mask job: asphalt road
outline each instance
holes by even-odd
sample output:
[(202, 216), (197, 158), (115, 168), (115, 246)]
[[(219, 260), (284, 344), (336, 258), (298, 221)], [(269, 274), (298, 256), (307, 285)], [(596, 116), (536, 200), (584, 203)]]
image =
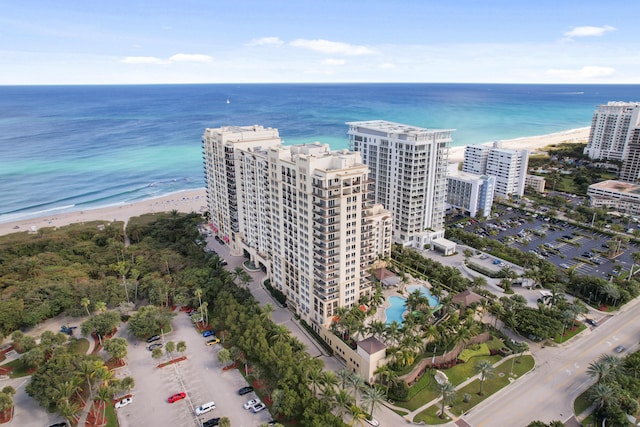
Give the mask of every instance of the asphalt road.
[(562, 346), (539, 348), (533, 352), (537, 364), (534, 370), (476, 407), (462, 418), (473, 427), (510, 427), (525, 426), (533, 420), (548, 422), (555, 420), (567, 421), (573, 414), (573, 400), (594, 382), (586, 373), (589, 364), (597, 360), (601, 354), (616, 354), (613, 349), (618, 345), (623, 345), (628, 349), (621, 356), (637, 349), (640, 338), (640, 298), (624, 306), (622, 311), (600, 323), (598, 327), (591, 328), (577, 336), (568, 343)]

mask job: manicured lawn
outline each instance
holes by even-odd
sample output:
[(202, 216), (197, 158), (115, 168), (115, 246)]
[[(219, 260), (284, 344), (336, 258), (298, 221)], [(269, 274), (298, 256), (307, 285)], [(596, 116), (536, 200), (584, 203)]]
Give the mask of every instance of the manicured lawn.
[(567, 341), (582, 331), (586, 329), (586, 325), (585, 324), (576, 322), (574, 327), (566, 330), (564, 335), (562, 336), (559, 334), (553, 338), (556, 343), (562, 343)]
[(117, 427), (119, 426), (116, 415), (114, 406), (113, 405), (107, 405), (107, 407), (105, 413), (107, 420), (107, 422), (106, 427)]
[(87, 353), (89, 349), (90, 343), (87, 339), (83, 338), (79, 338), (81, 339), (71, 340), (68, 345), (70, 352), (80, 354), (87, 354)]
[(438, 414), (440, 410), (440, 405), (432, 405), (414, 417), (413, 422), (418, 423), (422, 422), (428, 425), (434, 425), (443, 424), (449, 422), (450, 418), (445, 414), (444, 418), (439, 418)]
[(12, 369), (10, 374), (10, 378), (17, 378), (26, 376), (31, 374), (27, 372), (29, 368), (25, 365), (23, 363), (21, 358), (19, 358), (3, 365), (3, 367), (11, 367)]
[[(509, 377), (509, 373), (512, 368), (512, 361), (507, 361), (495, 369), (495, 377), (484, 380), (483, 389), (483, 396), (478, 395), (480, 388), (480, 381), (477, 379), (461, 389), (457, 391), (458, 398), (458, 402), (453, 405), (451, 412), (457, 415), (461, 415), (496, 392), (510, 384)], [(513, 376), (518, 377), (532, 369), (534, 365), (534, 361), (532, 356), (525, 355), (521, 357), (520, 363), (513, 363)], [(463, 402), (462, 398), (465, 393), (469, 394), (472, 399), (468, 402)]]
[(589, 390), (590, 389), (586, 389), (580, 396), (578, 396), (574, 402), (574, 414), (579, 415), (583, 412), (590, 406), (590, 402), (588, 401), (587, 397)]
[[(438, 393), (436, 389), (436, 383), (433, 376), (436, 371), (427, 371), (418, 382), (411, 388), (419, 390), (408, 402), (396, 402), (395, 405), (408, 409), (412, 411), (438, 397)], [(480, 360), (488, 360), (493, 364), (502, 358), (499, 356), (485, 356), (481, 357), (473, 357), (469, 362), (457, 365), (451, 369), (442, 370), (447, 376), (453, 385), (458, 385), (474, 375), (474, 367)]]

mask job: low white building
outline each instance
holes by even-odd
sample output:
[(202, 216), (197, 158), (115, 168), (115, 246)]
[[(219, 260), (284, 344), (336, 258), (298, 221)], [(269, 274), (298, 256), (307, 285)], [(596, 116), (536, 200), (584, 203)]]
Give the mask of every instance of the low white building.
[(447, 178), (447, 192), (446, 201), (448, 209), (455, 208), (463, 210), (469, 213), (470, 217), (482, 216), (486, 218), (491, 214), (495, 185), (495, 176), (479, 175), (457, 171), (453, 172), (450, 168), (450, 173)]
[(633, 215), (640, 215), (640, 184), (613, 180), (607, 180), (589, 186), (587, 194), (590, 202), (590, 206), (596, 208), (605, 208), (614, 209), (621, 212)]

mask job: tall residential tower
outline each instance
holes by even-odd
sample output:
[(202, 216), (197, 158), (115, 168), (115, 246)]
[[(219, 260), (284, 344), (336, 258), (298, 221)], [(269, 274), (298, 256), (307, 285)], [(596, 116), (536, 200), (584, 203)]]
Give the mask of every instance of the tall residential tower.
[(286, 295), (288, 304), (297, 314), (315, 327), (327, 327), (337, 308), (354, 306), (360, 297), (371, 292), (369, 268), (378, 256), (388, 256), (390, 252), (392, 219), (390, 213), (369, 200), (369, 168), (362, 163), (360, 153), (345, 150), (330, 151), (327, 144), (313, 143), (285, 147), (281, 145), (277, 130), (258, 126), (207, 128), (203, 137), (207, 191), (212, 230), (228, 243), (233, 253), (247, 257), (256, 265), (266, 270), (272, 285)]
[(374, 183), (374, 199), (392, 212), (394, 220), (393, 238), (394, 242), (421, 248), (444, 237), (444, 223), (448, 151), (452, 130), (434, 130), (379, 120), (347, 123), (350, 148), (361, 153), (363, 161), (371, 170), (370, 176)]

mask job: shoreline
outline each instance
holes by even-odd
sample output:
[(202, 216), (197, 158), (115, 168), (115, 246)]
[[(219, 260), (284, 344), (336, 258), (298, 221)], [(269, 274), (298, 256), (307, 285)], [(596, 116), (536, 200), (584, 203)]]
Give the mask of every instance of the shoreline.
[[(97, 208), (48, 214), (37, 217), (26, 216), (25, 218), (4, 223), (0, 223), (0, 235), (4, 235), (21, 232), (32, 232), (44, 227), (61, 227), (70, 224), (102, 220), (106, 222), (119, 221), (127, 222), (129, 218), (147, 213), (168, 212), (175, 210), (186, 213), (193, 212), (200, 213), (206, 211), (207, 204), (205, 187), (200, 189), (175, 192), (169, 194), (136, 202), (114, 205)], [(504, 149), (526, 149), (531, 153), (551, 145), (562, 143), (577, 143), (586, 142), (589, 135), (590, 127), (585, 127), (550, 134), (504, 140), (499, 141)], [(449, 148), (448, 163), (459, 163), (463, 161), (465, 145)], [(488, 145), (494, 142), (487, 142), (478, 145)]]
[[(530, 154), (551, 145), (563, 143), (586, 143), (589, 137), (590, 127), (582, 127), (553, 133), (526, 137), (522, 137), (505, 140), (496, 140), (501, 144), (501, 148), (518, 150), (527, 149)], [(466, 146), (456, 146), (450, 148), (448, 157), (449, 163), (461, 163), (464, 159), (464, 151)], [(491, 145), (494, 141), (475, 144), (473, 145)]]
[(206, 209), (206, 190), (202, 188), (195, 190), (187, 190), (171, 193), (163, 196), (147, 199), (137, 202), (114, 205), (78, 211), (71, 211), (60, 213), (53, 213), (38, 217), (30, 217), (5, 223), (0, 223), (0, 236), (15, 233), (36, 231), (40, 228), (51, 227), (61, 227), (69, 224), (104, 220), (105, 222), (120, 221), (127, 222), (129, 218), (149, 213), (169, 212), (173, 210), (186, 213), (194, 212), (201, 213)]

